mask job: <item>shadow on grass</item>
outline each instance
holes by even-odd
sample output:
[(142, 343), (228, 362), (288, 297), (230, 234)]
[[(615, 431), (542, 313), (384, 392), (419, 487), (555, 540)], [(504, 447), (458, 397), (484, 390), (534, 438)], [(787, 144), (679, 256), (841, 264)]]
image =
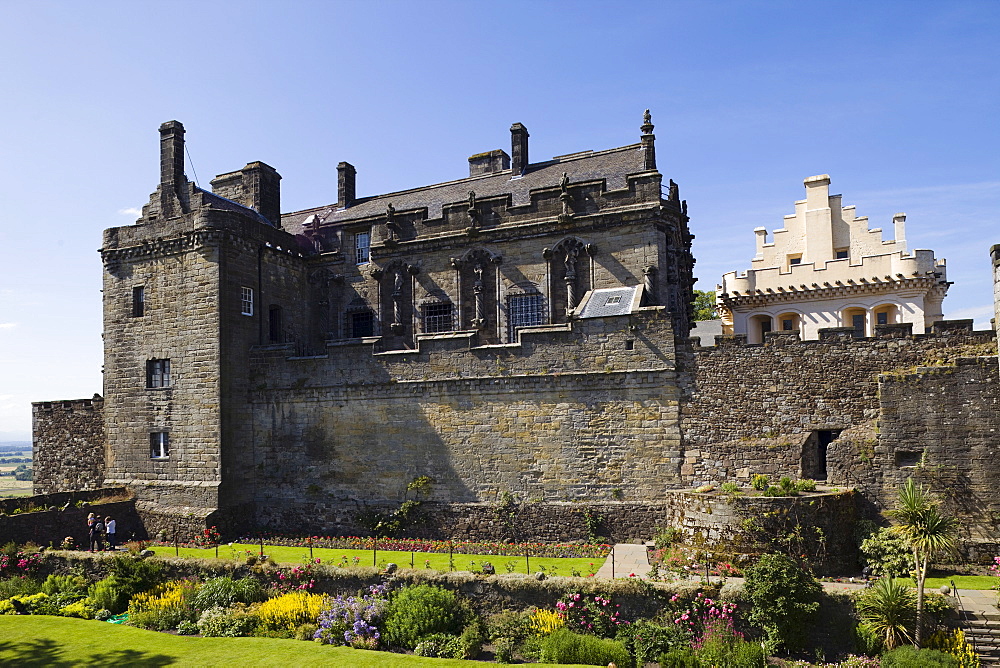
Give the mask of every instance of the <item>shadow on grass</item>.
[(49, 639), (38, 639), (28, 641), (16, 642), (12, 641), (0, 642), (0, 664), (29, 668), (33, 667), (68, 668), (74, 666), (108, 666), (112, 665), (135, 666), (166, 666), (175, 663), (175, 659), (166, 655), (145, 653), (137, 650), (116, 650), (100, 653), (95, 653), (85, 657), (68, 656), (56, 641)]

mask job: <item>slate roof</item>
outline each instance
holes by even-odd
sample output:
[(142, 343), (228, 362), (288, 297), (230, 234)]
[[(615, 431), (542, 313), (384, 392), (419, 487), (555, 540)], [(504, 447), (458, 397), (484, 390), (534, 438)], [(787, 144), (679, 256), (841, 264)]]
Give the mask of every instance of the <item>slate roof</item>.
[(577, 317), (584, 318), (593, 318), (628, 314), (632, 312), (637, 291), (641, 286), (627, 286), (623, 287), (595, 289)]
[(606, 190), (624, 188), (627, 184), (627, 175), (643, 172), (644, 154), (640, 143), (596, 152), (590, 151), (557, 157), (545, 162), (530, 164), (521, 178), (512, 178), (510, 169), (498, 173), (481, 175), (413, 189), (358, 199), (352, 206), (344, 210), (336, 210), (336, 203), (282, 215), (282, 228), (293, 234), (302, 234), (304, 221), (316, 214), (325, 226), (373, 216), (383, 215), (389, 202), (399, 212), (426, 207), (428, 219), (441, 218), (443, 205), (467, 201), (469, 190), (474, 191), (479, 199), (510, 193), (514, 206), (529, 204), (531, 190), (558, 186), (565, 171), (572, 183), (606, 179)]

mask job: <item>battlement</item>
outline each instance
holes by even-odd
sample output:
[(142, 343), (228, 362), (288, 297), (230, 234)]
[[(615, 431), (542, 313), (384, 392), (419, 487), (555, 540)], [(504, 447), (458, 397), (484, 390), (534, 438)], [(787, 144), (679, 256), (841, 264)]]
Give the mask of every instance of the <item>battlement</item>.
[(102, 409), (104, 400), (100, 395), (95, 394), (93, 398), (85, 399), (59, 400), (32, 402), (32, 412), (46, 412), (63, 410), (68, 411), (99, 411)]
[(996, 337), (992, 330), (974, 330), (973, 319), (958, 319), (954, 320), (943, 320), (933, 323), (931, 332), (924, 334), (913, 334), (913, 323), (875, 325), (875, 337), (859, 337), (853, 327), (833, 327), (820, 329), (818, 340), (802, 340), (799, 331), (777, 331), (767, 332), (764, 336), (764, 343), (748, 343), (746, 334), (719, 335), (715, 336), (715, 346), (702, 346), (701, 337), (690, 337), (689, 341), (696, 350), (710, 351), (719, 348), (775, 346), (785, 346), (798, 344), (810, 346), (827, 343), (854, 343), (862, 347), (875, 340), (896, 339), (924, 340), (931, 339), (948, 339), (959, 337), (974, 342), (988, 343)]

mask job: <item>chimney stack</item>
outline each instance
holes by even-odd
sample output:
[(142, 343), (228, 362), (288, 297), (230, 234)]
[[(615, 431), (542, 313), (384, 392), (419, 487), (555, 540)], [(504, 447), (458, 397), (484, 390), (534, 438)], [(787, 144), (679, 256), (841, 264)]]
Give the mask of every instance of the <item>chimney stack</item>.
[(257, 211), (276, 227), (280, 228), (280, 183), (281, 177), (275, 169), (263, 162), (257, 161), (246, 165), (242, 170), (243, 186), (245, 194), (245, 205)]
[(186, 210), (187, 190), (187, 181), (184, 171), (184, 126), (179, 122), (175, 120), (161, 124), (159, 130), (160, 134), (161, 192), (161, 213), (166, 217), (182, 213)]
[(337, 167), (338, 173), (338, 208), (343, 209), (352, 206), (356, 199), (356, 168), (348, 162), (340, 162)]
[(512, 176), (514, 177), (522, 175), (529, 164), (528, 149), (528, 142), (529, 134), (525, 126), (520, 123), (514, 123), (511, 127), (511, 162)]

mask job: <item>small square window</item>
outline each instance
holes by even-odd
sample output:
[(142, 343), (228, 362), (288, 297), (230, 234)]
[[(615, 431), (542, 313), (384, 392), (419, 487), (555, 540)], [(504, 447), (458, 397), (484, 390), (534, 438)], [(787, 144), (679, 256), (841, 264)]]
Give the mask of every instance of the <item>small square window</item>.
[(369, 309), (351, 312), (349, 315), (350, 333), (350, 337), (355, 338), (370, 337), (374, 335), (374, 313)]
[(801, 256), (790, 256), (789, 259), (789, 265), (796, 265), (801, 264), (802, 260)]
[(253, 289), (249, 287), (241, 287), (241, 314), (248, 316), (252, 316), (254, 313), (254, 300)]
[(605, 306), (621, 303), (621, 295), (615, 295), (607, 298)]
[(169, 432), (150, 432), (150, 459), (169, 459)]
[(132, 317), (143, 317), (145, 310), (145, 297), (144, 286), (137, 286), (132, 288)]
[(427, 304), (423, 307), (424, 327), (424, 333), (436, 333), (452, 331), (454, 329), (453, 324), (453, 306), (451, 302), (440, 302), (436, 303)]
[(360, 265), (368, 263), (370, 260), (370, 251), (371, 233), (368, 231), (355, 233), (355, 238), (356, 264)]
[(146, 388), (164, 388), (171, 386), (170, 367), (170, 359), (153, 359), (146, 362)]
[(849, 249), (837, 249), (836, 252), (836, 259), (849, 259)]

